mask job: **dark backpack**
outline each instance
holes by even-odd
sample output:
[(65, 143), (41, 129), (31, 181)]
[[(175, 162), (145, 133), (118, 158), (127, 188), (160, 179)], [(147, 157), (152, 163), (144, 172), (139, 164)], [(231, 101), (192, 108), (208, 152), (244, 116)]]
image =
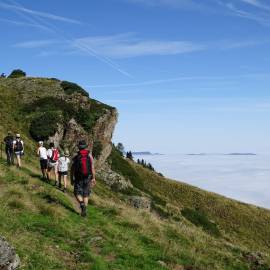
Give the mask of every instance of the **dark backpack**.
[(80, 150), (78, 154), (75, 159), (75, 174), (81, 178), (87, 178), (91, 176), (92, 176), (92, 162), (88, 150)]
[(4, 140), (6, 145), (8, 149), (13, 149), (13, 137), (9, 136), (7, 136)]
[(23, 146), (21, 141), (19, 140), (20, 141), (16, 140), (15, 147), (15, 151), (19, 151), (17, 152), (22, 151), (23, 151)]

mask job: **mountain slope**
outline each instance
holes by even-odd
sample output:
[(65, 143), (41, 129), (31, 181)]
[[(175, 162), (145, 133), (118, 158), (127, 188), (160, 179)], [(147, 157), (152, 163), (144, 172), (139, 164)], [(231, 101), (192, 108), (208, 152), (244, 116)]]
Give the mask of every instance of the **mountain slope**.
[[(53, 79), (31, 78), (18, 78), (14, 79), (0, 79), (0, 140), (8, 130), (21, 133), (27, 146), (26, 155), (23, 161), (24, 168), (20, 170), (5, 165), (4, 159), (0, 159), (0, 235), (5, 236), (17, 250), (22, 262), (22, 269), (175, 269), (270, 269), (270, 211), (257, 207), (245, 204), (181, 183), (166, 179), (122, 157), (118, 151), (111, 146), (110, 140), (117, 117), (117, 113), (114, 108), (90, 99), (82, 92), (66, 92), (61, 85), (61, 81)], [(37, 159), (34, 152), (35, 142), (30, 132), (32, 121), (49, 112), (57, 113), (60, 115), (58, 129), (48, 137), (57, 141), (61, 147), (66, 147), (74, 151), (74, 137), (82, 136), (94, 145), (99, 171), (105, 171), (99, 175), (98, 183), (91, 198), (87, 219), (83, 219), (79, 216), (77, 206), (70, 187), (68, 193), (64, 194), (50, 185), (41, 181)], [(131, 184), (122, 189), (107, 185), (107, 178), (114, 173)], [(151, 209), (137, 209), (131, 206), (130, 199), (135, 198), (147, 198), (151, 203)], [(85, 119), (80, 119), (78, 113), (89, 111)], [(67, 104), (76, 104), (74, 111), (69, 111)], [(52, 100), (61, 100), (62, 105), (56, 104)], [(75, 120), (70, 128), (71, 119)]]

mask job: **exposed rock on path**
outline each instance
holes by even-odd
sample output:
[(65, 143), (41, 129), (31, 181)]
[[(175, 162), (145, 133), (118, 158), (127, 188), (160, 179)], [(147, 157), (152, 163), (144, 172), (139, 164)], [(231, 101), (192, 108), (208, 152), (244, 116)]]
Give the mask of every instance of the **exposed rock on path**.
[(0, 236), (0, 270), (13, 270), (18, 269), (19, 265), (20, 265), (20, 261), (19, 257), (16, 253), (14, 249), (4, 238)]

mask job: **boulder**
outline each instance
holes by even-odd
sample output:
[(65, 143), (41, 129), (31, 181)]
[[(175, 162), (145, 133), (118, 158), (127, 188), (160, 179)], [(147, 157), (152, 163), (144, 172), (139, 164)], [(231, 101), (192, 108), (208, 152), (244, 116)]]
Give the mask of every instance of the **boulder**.
[(0, 270), (11, 270), (18, 269), (19, 265), (20, 265), (20, 261), (19, 257), (16, 253), (13, 247), (2, 237), (0, 237)]
[(105, 163), (103, 167), (99, 170), (98, 169), (97, 174), (98, 178), (102, 179), (104, 182), (114, 190), (118, 191), (122, 191), (133, 187), (131, 183), (121, 175), (111, 170), (111, 169), (107, 163)]
[(134, 207), (139, 209), (143, 209), (150, 210), (151, 208), (151, 200), (149, 198), (141, 196), (130, 196), (129, 199), (129, 203)]

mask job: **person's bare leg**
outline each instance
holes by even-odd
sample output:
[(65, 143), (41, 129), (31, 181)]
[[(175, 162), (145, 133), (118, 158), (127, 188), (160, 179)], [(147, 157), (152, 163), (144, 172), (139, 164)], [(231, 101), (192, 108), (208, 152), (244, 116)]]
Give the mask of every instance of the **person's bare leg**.
[(83, 201), (86, 207), (87, 206), (88, 206), (89, 197), (85, 197), (84, 196)]
[(16, 155), (17, 163), (17, 167), (20, 168), (21, 166), (21, 160), (20, 155)]
[(81, 195), (77, 195), (76, 198), (79, 203), (82, 203), (83, 201), (83, 197)]
[(66, 190), (67, 186), (67, 175), (64, 175), (64, 187)]
[(58, 174), (57, 165), (55, 165), (54, 168), (55, 181), (58, 182)]

